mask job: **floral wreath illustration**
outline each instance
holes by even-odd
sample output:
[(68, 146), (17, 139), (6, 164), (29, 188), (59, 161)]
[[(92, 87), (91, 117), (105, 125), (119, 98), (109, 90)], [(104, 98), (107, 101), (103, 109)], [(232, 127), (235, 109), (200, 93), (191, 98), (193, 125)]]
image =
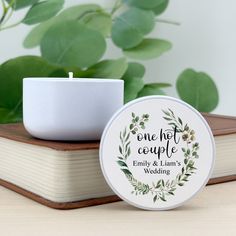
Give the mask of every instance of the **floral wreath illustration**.
[(151, 194), (153, 197), (153, 201), (154, 203), (160, 200), (163, 201), (167, 201), (167, 196), (174, 195), (176, 188), (183, 186), (188, 181), (192, 174), (195, 174), (196, 167), (195, 166), (195, 160), (199, 158), (197, 151), (199, 150), (199, 145), (195, 140), (195, 133), (187, 124), (183, 124), (181, 118), (175, 116), (174, 112), (168, 108), (168, 110), (163, 110), (164, 116), (163, 117), (173, 129), (177, 129), (175, 130), (182, 135), (182, 139), (186, 145), (182, 149), (184, 157), (184, 164), (180, 172), (176, 176), (173, 180), (167, 180), (159, 179), (156, 183), (154, 182), (150, 185), (142, 182), (138, 180), (134, 177), (127, 164), (127, 160), (131, 154), (131, 150), (130, 145), (131, 144), (130, 137), (131, 135), (135, 135), (141, 129), (146, 129), (145, 125), (149, 120), (149, 114), (144, 114), (140, 117), (132, 113), (132, 121), (128, 128), (126, 127), (120, 133), (120, 139), (121, 143), (119, 146), (119, 154), (117, 163), (120, 167), (121, 171), (123, 172), (133, 188), (132, 194), (141, 195)]

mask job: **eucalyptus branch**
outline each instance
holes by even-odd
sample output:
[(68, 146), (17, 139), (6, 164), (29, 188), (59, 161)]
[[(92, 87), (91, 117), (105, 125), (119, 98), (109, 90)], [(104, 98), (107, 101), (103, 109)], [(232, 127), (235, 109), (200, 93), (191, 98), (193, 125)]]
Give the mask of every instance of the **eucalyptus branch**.
[(1, 0), (2, 6), (4, 10), (6, 7), (5, 1), (3, 0)]
[(0, 19), (0, 26), (5, 19), (6, 15), (4, 12), (2, 16)]
[(183, 124), (182, 120), (178, 117), (175, 116), (174, 112), (170, 109), (167, 110), (169, 111), (164, 111), (163, 109), (163, 113), (167, 116), (163, 117), (163, 118), (169, 122), (168, 124), (172, 126), (173, 129), (177, 128), (177, 132), (183, 132), (184, 130)]
[(15, 0), (11, 0), (11, 1), (8, 6), (7, 8), (8, 10), (15, 4)]
[(3, 9), (3, 11), (2, 15), (0, 19), (0, 26), (2, 24), (5, 19), (6, 15), (7, 15), (8, 9), (6, 6), (4, 2), (4, 0), (1, 0)]
[(162, 19), (156, 19), (156, 23), (157, 22), (168, 24), (179, 26), (182, 24), (179, 22), (174, 21), (170, 20)]
[(12, 16), (14, 11), (13, 10), (12, 8), (9, 14), (8, 14), (3, 23), (5, 25), (11, 17)]
[(9, 25), (5, 27), (0, 27), (0, 31), (1, 31), (15, 27), (19, 25), (20, 23), (21, 25), (22, 20), (19, 21), (13, 24)]
[(114, 15), (117, 10), (121, 8), (123, 4), (122, 0), (117, 0), (114, 5), (111, 11), (111, 15)]
[(14, 27), (21, 23), (21, 21), (13, 24), (6, 27), (1, 27), (6, 24), (13, 14), (13, 10), (12, 7), (14, 6), (15, 2), (15, 0), (11, 0), (11, 1), (8, 5), (7, 7), (4, 1), (5, 0), (1, 0), (3, 8), (3, 14), (0, 20), (0, 31), (3, 30)]

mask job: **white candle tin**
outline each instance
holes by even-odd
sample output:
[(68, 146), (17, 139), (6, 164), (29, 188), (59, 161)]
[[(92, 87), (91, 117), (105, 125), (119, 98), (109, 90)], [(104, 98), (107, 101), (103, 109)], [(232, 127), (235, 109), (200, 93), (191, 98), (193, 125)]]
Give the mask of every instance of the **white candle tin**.
[(151, 96), (135, 100), (127, 104), (114, 114), (107, 125), (102, 136), (100, 147), (100, 160), (102, 171), (107, 182), (115, 193), (121, 198), (130, 204), (139, 208), (150, 210), (165, 210), (175, 208), (184, 204), (199, 192), (207, 183), (212, 173), (215, 157), (215, 147), (213, 135), (207, 123), (200, 113), (192, 107), (184, 102), (174, 98), (163, 96)]
[(52, 140), (76, 141), (85, 140), (96, 140), (100, 139), (103, 130), (106, 124), (111, 117), (123, 104), (123, 97), (124, 83), (122, 80), (104, 79), (89, 79), (83, 78), (79, 79), (53, 78), (25, 78), (23, 82), (23, 120), (26, 130), (33, 136), (41, 139)]

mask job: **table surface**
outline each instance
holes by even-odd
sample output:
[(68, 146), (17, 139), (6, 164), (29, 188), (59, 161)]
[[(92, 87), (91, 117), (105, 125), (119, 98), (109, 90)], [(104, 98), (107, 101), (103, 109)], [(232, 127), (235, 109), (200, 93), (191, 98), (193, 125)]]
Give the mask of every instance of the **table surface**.
[(128, 205), (124, 202), (120, 202), (98, 206), (66, 211), (50, 209), (0, 186), (0, 234), (3, 236), (9, 236), (13, 235), (22, 236), (48, 235), (53, 236), (58, 236), (63, 235), (68, 236), (73, 235), (90, 236), (123, 235), (151, 235), (171, 235), (180, 236), (189, 235), (193, 236), (206, 235), (208, 236), (213, 235), (236, 236), (236, 181), (233, 182), (215, 185), (207, 187), (192, 200), (185, 205), (174, 210), (157, 212), (158, 211), (148, 211), (140, 210)]

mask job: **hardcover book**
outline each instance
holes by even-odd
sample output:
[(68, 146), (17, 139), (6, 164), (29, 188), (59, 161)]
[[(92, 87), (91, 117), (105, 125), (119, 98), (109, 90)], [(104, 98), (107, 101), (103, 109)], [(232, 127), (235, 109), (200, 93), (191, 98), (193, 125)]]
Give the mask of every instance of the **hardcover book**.
[[(112, 202), (120, 200), (107, 185), (104, 179), (100, 168), (98, 152), (99, 146), (99, 142), (60, 142), (46, 141), (33, 138), (26, 132), (22, 124), (8, 124), (4, 125), (0, 125), (0, 184), (10, 189), (36, 201), (47, 206), (58, 209), (70, 209), (101, 204)], [(212, 129), (215, 138), (216, 146), (216, 162), (212, 177), (208, 184), (212, 184), (236, 180), (236, 118), (215, 115), (203, 114)]]

